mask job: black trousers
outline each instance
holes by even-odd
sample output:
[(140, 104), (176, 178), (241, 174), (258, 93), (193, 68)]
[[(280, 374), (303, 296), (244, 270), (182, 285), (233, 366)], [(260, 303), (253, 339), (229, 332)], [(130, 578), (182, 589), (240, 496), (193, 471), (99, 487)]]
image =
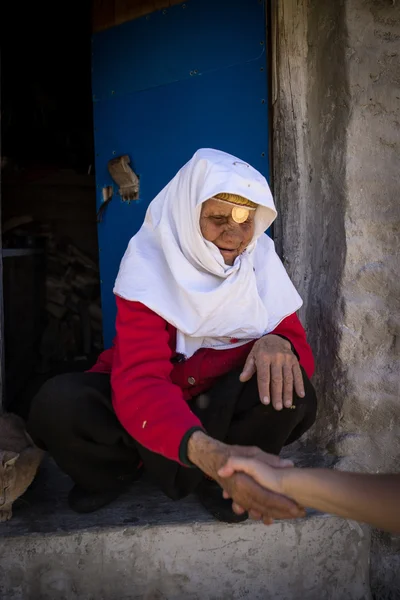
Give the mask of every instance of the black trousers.
[[(74, 482), (89, 491), (101, 491), (131, 479), (141, 461), (156, 484), (172, 499), (179, 499), (192, 492), (201, 481), (202, 473), (196, 468), (188, 468), (144, 448), (129, 435), (120, 424), (113, 409), (111, 399), (110, 377), (106, 374), (92, 373), (73, 373), (56, 377), (46, 382), (33, 401), (28, 422), (28, 431), (36, 443), (51, 454), (60, 468), (70, 476)], [(306, 394), (304, 398), (294, 397), (295, 409), (275, 410), (271, 405), (265, 406), (260, 402), (256, 376), (246, 383), (239, 382), (240, 370), (235, 370), (219, 379), (212, 389), (202, 396), (190, 402), (191, 410), (198, 416), (208, 433), (217, 440), (232, 444), (257, 446), (268, 453), (279, 454), (283, 446), (296, 440), (314, 423), (317, 404), (314, 388), (303, 371)]]

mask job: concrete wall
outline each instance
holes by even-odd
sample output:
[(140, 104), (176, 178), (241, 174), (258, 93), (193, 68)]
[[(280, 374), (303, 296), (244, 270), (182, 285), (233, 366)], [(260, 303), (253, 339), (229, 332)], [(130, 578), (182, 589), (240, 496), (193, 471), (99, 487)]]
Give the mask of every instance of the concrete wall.
[(400, 220), (400, 2), (351, 0), (348, 4), (347, 14), (348, 42), (346, 51), (348, 75), (351, 94), (351, 114), (347, 131), (347, 167), (346, 171), (347, 203), (345, 222), (347, 253), (342, 284), (344, 315), (341, 322), (342, 336), (339, 359), (348, 366), (349, 385), (346, 401), (343, 406), (342, 431), (349, 432), (360, 431), (364, 439), (355, 440), (354, 450), (360, 456), (359, 461), (372, 470), (381, 469), (388, 470), (400, 467), (400, 262), (399, 258)]
[(315, 380), (323, 405), (317, 426), (318, 435), (326, 442), (338, 428), (343, 396), (341, 392), (345, 384), (346, 374), (338, 358), (340, 343), (340, 323), (342, 319), (341, 288), (346, 252), (345, 227), (345, 207), (347, 200), (345, 185), (347, 130), (350, 108), (348, 85), (345, 68), (346, 34), (344, 23), (344, 3), (327, 0), (288, 0), (277, 4), (275, 41), (276, 87), (274, 91), (274, 190), (280, 216), (276, 226), (278, 246), (290, 275), (305, 301), (301, 316), (308, 329), (309, 338), (317, 357), (317, 371)]
[(352, 457), (353, 463), (371, 470), (396, 468), (400, 462), (400, 406), (399, 401), (400, 299), (398, 250), (400, 229), (400, 65), (400, 4), (387, 0), (350, 0), (332, 3), (328, 0), (288, 0), (279, 4), (276, 14), (274, 116), (274, 167), (275, 193), (280, 213), (277, 229), (278, 245), (288, 270), (305, 300), (302, 312), (317, 359), (316, 383), (321, 400), (321, 409), (315, 433), (321, 444), (336, 439), (338, 454)]
[[(340, 458), (339, 468), (373, 471), (400, 470), (400, 265), (399, 254), (400, 226), (400, 1), (391, 0), (283, 0), (275, 4), (273, 96), (275, 194), (280, 214), (277, 226), (278, 246), (288, 270), (305, 301), (302, 313), (317, 360), (316, 384), (321, 404), (318, 421), (313, 434), (318, 443), (335, 451)], [(374, 547), (372, 581), (381, 598), (389, 598), (400, 590), (398, 539), (377, 536)]]

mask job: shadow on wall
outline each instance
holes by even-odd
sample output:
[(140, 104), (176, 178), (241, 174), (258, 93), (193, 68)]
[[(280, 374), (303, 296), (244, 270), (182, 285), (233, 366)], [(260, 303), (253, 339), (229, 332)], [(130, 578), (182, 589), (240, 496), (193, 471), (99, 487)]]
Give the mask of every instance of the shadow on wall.
[(325, 446), (338, 429), (344, 391), (347, 387), (346, 376), (338, 359), (340, 336), (339, 326), (343, 309), (340, 298), (340, 287), (343, 276), (346, 252), (345, 217), (346, 130), (350, 108), (348, 80), (346, 70), (346, 45), (347, 39), (344, 4), (325, 1), (317, 3), (304, 0), (292, 8), (281, 5), (275, 17), (277, 54), (276, 58), (277, 80), (276, 101), (274, 107), (274, 169), (275, 191), (279, 213), (279, 220), (276, 227), (277, 245), (288, 271), (304, 300), (301, 317), (306, 327), (311, 345), (315, 353), (317, 369), (315, 383), (320, 401), (319, 415), (313, 436)]

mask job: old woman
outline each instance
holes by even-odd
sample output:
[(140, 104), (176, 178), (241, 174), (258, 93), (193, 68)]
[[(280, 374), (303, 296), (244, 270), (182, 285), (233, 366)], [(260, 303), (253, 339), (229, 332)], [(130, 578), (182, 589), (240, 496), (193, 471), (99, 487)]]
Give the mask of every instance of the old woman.
[[(105, 351), (90, 372), (58, 376), (46, 383), (33, 401), (28, 430), (38, 445), (50, 452), (62, 470), (69, 474), (75, 484), (69, 495), (69, 507), (81, 513), (95, 510), (114, 500), (145, 469), (166, 495), (177, 500), (194, 491), (208, 511), (220, 520), (234, 522), (248, 517), (235, 515), (230, 502), (222, 497), (217, 472), (230, 455), (248, 456), (258, 452), (254, 447), (278, 455), (283, 446), (299, 438), (315, 422), (316, 398), (310, 379), (313, 369), (313, 357), (303, 328), (296, 314), (302, 302), (275, 251), (273, 242), (265, 233), (277, 215), (270, 189), (264, 177), (247, 163), (224, 152), (203, 148), (186, 164), (150, 204), (142, 227), (130, 242), (121, 263), (114, 290), (117, 306), (116, 333), (113, 348)], [(262, 499), (254, 481), (232, 479), (233, 498), (248, 510), (276, 517), (292, 516), (299, 509), (287, 499), (282, 503), (272, 494)]]

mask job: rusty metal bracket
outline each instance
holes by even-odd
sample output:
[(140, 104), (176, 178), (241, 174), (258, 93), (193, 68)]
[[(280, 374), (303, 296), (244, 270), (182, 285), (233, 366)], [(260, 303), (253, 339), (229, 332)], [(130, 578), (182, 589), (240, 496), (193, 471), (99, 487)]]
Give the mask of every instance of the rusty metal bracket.
[(120, 195), (123, 201), (139, 200), (139, 179), (130, 166), (130, 159), (128, 155), (124, 155), (111, 159), (108, 163), (108, 169), (111, 176), (118, 186)]

